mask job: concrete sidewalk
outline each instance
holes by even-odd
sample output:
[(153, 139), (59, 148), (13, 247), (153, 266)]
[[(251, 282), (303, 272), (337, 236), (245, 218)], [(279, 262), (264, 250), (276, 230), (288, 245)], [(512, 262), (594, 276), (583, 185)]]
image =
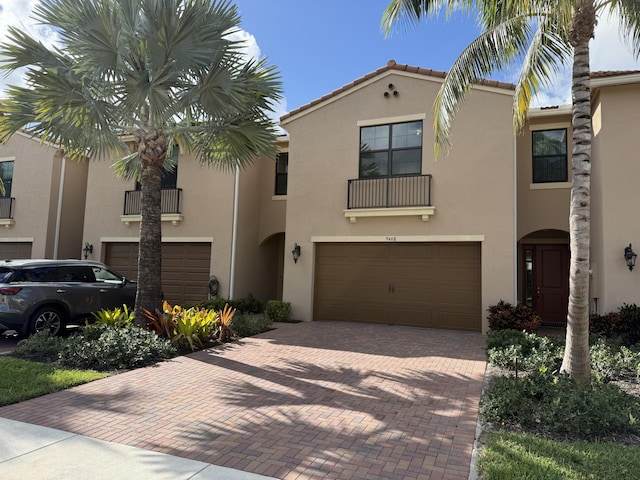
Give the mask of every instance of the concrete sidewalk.
[(91, 438), (45, 427), (0, 418), (0, 477), (4, 480), (22, 480), (26, 479), (41, 480), (114, 480), (258, 480), (267, 480), (273, 478), (160, 453)]

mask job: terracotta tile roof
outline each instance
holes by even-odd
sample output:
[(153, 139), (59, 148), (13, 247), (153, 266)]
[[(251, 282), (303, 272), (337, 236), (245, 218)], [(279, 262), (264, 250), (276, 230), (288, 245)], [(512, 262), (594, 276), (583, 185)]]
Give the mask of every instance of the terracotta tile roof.
[(640, 74), (640, 70), (622, 70), (620, 71), (595, 71), (590, 73), (590, 78), (594, 79), (597, 78), (605, 78), (619, 76), (627, 75)]
[[(290, 112), (281, 117), (281, 122), (301, 112), (321, 103), (366, 81), (390, 70), (395, 70), (424, 75), (439, 78), (445, 78), (446, 72), (402, 64), (397, 64), (394, 60), (390, 60), (387, 65), (365, 75), (337, 89)], [(511, 83), (501, 82), (493, 80), (481, 79), (475, 84), (486, 86), (514, 90), (516, 86)]]

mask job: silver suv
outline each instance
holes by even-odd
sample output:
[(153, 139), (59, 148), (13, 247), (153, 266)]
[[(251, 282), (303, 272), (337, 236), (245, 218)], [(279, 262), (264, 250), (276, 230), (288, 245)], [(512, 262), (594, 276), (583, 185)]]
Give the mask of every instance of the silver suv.
[(54, 336), (62, 333), (68, 324), (79, 323), (92, 318), (92, 313), (104, 309), (112, 309), (123, 305), (134, 306), (137, 285), (99, 262), (76, 260), (0, 260), (0, 332), (4, 330), (14, 330), (21, 334), (33, 333), (48, 329)]

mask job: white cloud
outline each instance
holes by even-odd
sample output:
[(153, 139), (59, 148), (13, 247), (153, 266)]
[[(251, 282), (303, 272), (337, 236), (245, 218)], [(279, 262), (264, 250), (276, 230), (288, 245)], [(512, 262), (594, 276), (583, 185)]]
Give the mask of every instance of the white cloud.
[[(256, 39), (252, 34), (243, 30), (238, 30), (229, 35), (228, 38), (235, 41), (241, 41), (244, 43), (243, 48), (245, 56), (249, 59), (260, 59), (262, 54)], [(282, 98), (274, 107), (274, 111), (269, 117), (277, 123), (278, 123), (281, 116), (287, 113), (287, 103), (286, 98)]]
[[(590, 65), (591, 71), (621, 70), (640, 70), (640, 62), (634, 58), (629, 46), (621, 37), (619, 26), (619, 16), (606, 16), (600, 18), (596, 28), (594, 37), (590, 45)], [(540, 93), (532, 102), (532, 106), (546, 106), (571, 104), (571, 68), (567, 68), (559, 77), (550, 89)]]
[[(35, 22), (31, 17), (34, 8), (40, 0), (0, 0), (0, 43), (4, 43), (7, 39), (6, 34), (9, 26), (13, 26), (29, 34), (47, 46), (55, 45), (56, 39), (55, 32), (50, 28), (41, 25)], [(231, 39), (244, 41), (244, 52), (247, 58), (259, 59), (261, 55), (261, 50), (254, 36), (243, 30), (239, 30), (230, 35)], [(22, 71), (17, 71), (7, 76), (0, 76), (0, 95), (7, 85), (14, 85), (25, 86)], [(275, 112), (272, 117), (278, 123), (280, 116), (287, 112), (287, 103), (284, 97), (274, 108)]]
[[(48, 28), (36, 23), (31, 17), (34, 6), (40, 2), (37, 0), (0, 0), (0, 42), (4, 43), (7, 39), (7, 31), (9, 26), (13, 26), (29, 34), (40, 41), (47, 46), (51, 46), (55, 40), (55, 35), (52, 29)], [(21, 71), (17, 71), (7, 76), (0, 77), (0, 90), (4, 90), (5, 85), (24, 85), (24, 80)]]

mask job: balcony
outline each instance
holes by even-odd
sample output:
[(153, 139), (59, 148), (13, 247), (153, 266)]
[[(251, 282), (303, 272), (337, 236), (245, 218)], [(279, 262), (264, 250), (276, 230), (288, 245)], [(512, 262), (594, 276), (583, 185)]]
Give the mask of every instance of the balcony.
[[(177, 225), (183, 218), (181, 211), (181, 205), (182, 189), (177, 188), (173, 189), (162, 189), (161, 194), (161, 207), (162, 221), (170, 221), (173, 225)], [(124, 211), (121, 220), (128, 226), (133, 222), (139, 222), (141, 219), (141, 200), (142, 194), (141, 190), (133, 190), (129, 191), (125, 191), (124, 206)]]
[(0, 225), (3, 225), (8, 228), (14, 224), (13, 213), (13, 209), (15, 201), (15, 198), (11, 197), (0, 197)]
[(432, 175), (415, 175), (407, 176), (372, 178), (348, 180), (347, 208), (344, 212), (346, 217), (354, 224), (359, 217), (406, 216), (414, 215), (421, 216), (423, 221), (427, 221), (435, 213), (435, 209), (432, 205), (431, 192)]

